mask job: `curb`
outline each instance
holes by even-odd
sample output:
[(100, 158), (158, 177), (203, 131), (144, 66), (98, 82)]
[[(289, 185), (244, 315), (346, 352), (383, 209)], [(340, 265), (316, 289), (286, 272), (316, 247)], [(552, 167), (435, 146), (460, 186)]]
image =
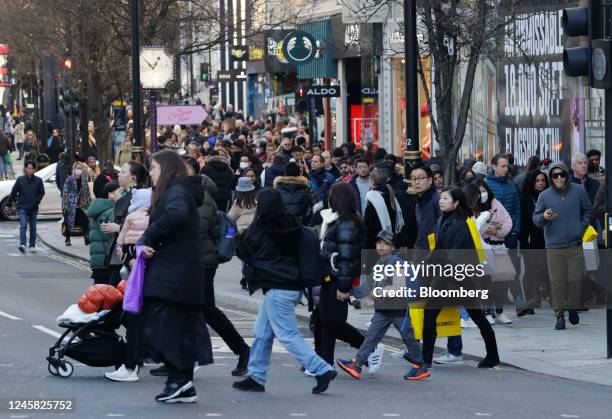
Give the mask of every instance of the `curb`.
[(89, 259), (75, 254), (57, 246), (51, 244), (46, 240), (39, 234), (37, 232), (37, 239), (51, 249), (56, 252), (68, 257), (82, 261), (87, 262), (89, 262)]

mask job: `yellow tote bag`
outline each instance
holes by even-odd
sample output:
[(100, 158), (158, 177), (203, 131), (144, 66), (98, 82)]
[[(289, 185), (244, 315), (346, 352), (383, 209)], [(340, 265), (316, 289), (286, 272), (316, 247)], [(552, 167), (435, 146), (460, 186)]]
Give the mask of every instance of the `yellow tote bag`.
[(466, 221), (470, 231), (478, 256), (479, 262), (482, 263), (486, 261), (485, 249), (484, 251), (482, 239), (478, 231), (475, 221), (474, 217), (468, 217)]
[[(436, 329), (438, 337), (458, 336), (461, 335), (461, 327), (459, 311), (459, 307), (445, 307), (439, 312), (436, 322)], [(424, 302), (419, 302), (414, 304), (410, 304), (410, 316), (416, 339), (421, 341), (423, 334), (424, 310), (423, 308)]]
[(594, 226), (589, 225), (587, 229), (586, 229), (582, 239), (583, 243), (591, 242), (597, 239), (598, 235), (597, 231), (592, 227)]

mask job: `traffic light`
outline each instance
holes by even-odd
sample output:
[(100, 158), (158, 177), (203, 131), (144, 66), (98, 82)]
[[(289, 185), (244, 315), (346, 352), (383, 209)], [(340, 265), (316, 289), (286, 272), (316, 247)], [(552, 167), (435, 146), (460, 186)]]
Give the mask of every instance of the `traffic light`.
[(300, 85), (296, 91), (295, 102), (295, 110), (300, 113), (310, 112), (310, 100), (306, 94), (306, 88)]
[(199, 76), (200, 81), (204, 82), (208, 82), (210, 79), (209, 64), (207, 63), (201, 63), (200, 66), (200, 78)]
[(73, 63), (71, 58), (69, 57), (63, 57), (61, 60), (61, 65), (64, 69), (69, 71), (72, 70), (73, 66)]
[(563, 53), (563, 62), (565, 75), (572, 77), (586, 77), (590, 86), (594, 88), (605, 89), (612, 88), (612, 71), (610, 59), (612, 51), (612, 40), (604, 39), (606, 22), (605, 18), (612, 10), (607, 0), (590, 0), (582, 2), (583, 6), (563, 9), (562, 22), (564, 34), (573, 44), (572, 37), (581, 37), (579, 46), (565, 47)]

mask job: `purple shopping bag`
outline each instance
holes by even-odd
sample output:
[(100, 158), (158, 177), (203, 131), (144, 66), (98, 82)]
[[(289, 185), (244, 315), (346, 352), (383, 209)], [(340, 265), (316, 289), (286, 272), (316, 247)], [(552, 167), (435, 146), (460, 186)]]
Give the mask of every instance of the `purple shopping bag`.
[(128, 312), (136, 314), (139, 313), (143, 305), (143, 289), (146, 265), (146, 261), (142, 256), (143, 246), (136, 246), (136, 261), (134, 266), (130, 273), (125, 289), (123, 304), (123, 309)]

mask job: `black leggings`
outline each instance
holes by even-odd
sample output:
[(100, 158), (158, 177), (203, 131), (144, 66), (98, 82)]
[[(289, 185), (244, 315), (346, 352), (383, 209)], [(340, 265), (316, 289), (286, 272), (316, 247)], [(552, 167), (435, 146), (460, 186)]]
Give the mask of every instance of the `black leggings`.
[(138, 350), (139, 346), (139, 315), (124, 312), (123, 324), (126, 330), (126, 355), (124, 363), (126, 367), (131, 370), (135, 369), (136, 366), (142, 366), (142, 363), (139, 358), (139, 354)]
[(319, 308), (319, 312), (321, 328), (321, 346), (320, 355), (329, 365), (334, 365), (334, 359), (335, 343), (336, 339), (340, 339), (355, 348), (359, 348), (362, 344), (364, 340), (364, 336), (355, 328), (347, 322), (348, 314), (348, 301), (339, 301), (336, 296), (338, 289), (334, 281), (321, 286)]
[[(430, 308), (426, 305), (424, 316), (423, 337), (423, 358), (426, 365), (431, 367), (436, 337), (436, 319), (442, 308)], [(480, 330), (481, 335), (484, 340), (488, 359), (499, 360), (498, 351), (496, 341), (495, 334), (491, 325), (486, 318), (483, 309), (466, 308), (467, 311), (471, 318)]]
[[(75, 213), (75, 217), (74, 226), (81, 226), (84, 236), (89, 236), (89, 220), (84, 212), (81, 208), (77, 208)], [(66, 224), (66, 235), (65, 233), (66, 240), (70, 240), (71, 231)]]

